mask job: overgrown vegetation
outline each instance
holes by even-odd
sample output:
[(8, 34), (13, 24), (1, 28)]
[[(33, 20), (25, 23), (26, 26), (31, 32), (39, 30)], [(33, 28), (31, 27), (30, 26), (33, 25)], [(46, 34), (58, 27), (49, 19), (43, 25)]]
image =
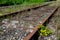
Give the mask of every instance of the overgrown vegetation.
[(48, 29), (47, 27), (42, 25), (43, 26), (39, 26), (39, 35), (42, 36), (50, 36), (48, 35), (52, 34), (52, 30)]
[(23, 0), (0, 0), (0, 5), (12, 5), (21, 4), (25, 1)]
[(25, 4), (32, 3), (42, 3), (46, 1), (49, 1), (47, 0), (0, 0), (0, 5), (13, 5), (22, 4), (27, 3)]
[(60, 40), (60, 34), (57, 38), (57, 40)]

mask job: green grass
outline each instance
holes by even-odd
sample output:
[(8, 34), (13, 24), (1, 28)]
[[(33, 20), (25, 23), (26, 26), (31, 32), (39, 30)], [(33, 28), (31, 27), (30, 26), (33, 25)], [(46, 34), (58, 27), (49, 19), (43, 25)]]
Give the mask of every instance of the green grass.
[[(5, 15), (5, 14), (8, 14), (12, 12), (20, 11), (21, 10), (26, 8), (29, 8), (37, 5), (43, 4), (45, 2), (45, 0), (22, 0), (22, 1), (20, 0), (20, 1), (24, 3), (21, 3), (21, 4), (17, 2), (18, 0), (17, 1), (15, 0), (15, 1), (12, 1), (14, 3), (14, 6), (12, 7), (5, 8), (0, 11), (0, 16)], [(0, 5), (1, 3), (4, 4), (4, 3), (9, 3), (10, 6), (10, 2), (7, 2), (5, 0), (0, 0)], [(20, 4), (20, 5), (17, 5), (16, 3)], [(11, 0), (8, 0), (11, 1)], [(2, 1), (4, 1), (2, 2)], [(15, 2), (16, 1), (16, 2)]]
[(27, 3), (25, 4), (36, 3), (41, 3), (49, 0), (0, 0), (0, 5), (13, 5), (22, 4)]

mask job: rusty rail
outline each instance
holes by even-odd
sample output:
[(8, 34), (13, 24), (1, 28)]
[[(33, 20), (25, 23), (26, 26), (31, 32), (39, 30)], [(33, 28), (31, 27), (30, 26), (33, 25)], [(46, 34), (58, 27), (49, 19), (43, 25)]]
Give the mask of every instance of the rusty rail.
[(20, 10), (16, 12), (7, 13), (2, 15), (0, 15), (1, 16), (3, 16), (13, 14), (26, 11), (36, 8), (42, 7), (48, 5), (52, 3), (48, 3), (48, 4), (37, 5), (32, 7), (30, 7)]

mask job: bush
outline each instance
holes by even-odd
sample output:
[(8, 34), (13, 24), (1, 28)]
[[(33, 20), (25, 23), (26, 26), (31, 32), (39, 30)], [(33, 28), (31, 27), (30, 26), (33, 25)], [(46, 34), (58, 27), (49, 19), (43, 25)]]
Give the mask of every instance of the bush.
[(39, 35), (42, 36), (50, 36), (48, 35), (52, 34), (52, 30), (48, 29), (47, 27), (42, 25), (43, 26), (39, 26)]
[(23, 0), (0, 0), (0, 6), (1, 4), (8, 5), (12, 5), (21, 4), (25, 1)]
[(46, 0), (0, 0), (0, 5), (3, 5), (1, 4), (6, 5), (11, 5), (22, 4), (25, 2), (32, 3), (41, 3), (45, 1), (48, 1)]
[(44, 2), (46, 0), (24, 0), (27, 2), (31, 3), (35, 3)]
[(7, 0), (0, 0), (0, 4), (6, 4)]

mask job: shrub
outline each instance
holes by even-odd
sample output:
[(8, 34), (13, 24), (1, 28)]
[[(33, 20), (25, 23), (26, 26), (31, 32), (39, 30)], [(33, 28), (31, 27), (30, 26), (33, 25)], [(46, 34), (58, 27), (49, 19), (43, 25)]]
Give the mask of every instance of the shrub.
[(23, 0), (0, 0), (0, 5), (3, 4), (7, 5), (5, 4), (9, 5), (12, 5), (21, 4), (25, 1)]
[(52, 32), (52, 31), (47, 28), (48, 27), (41, 25), (43, 26), (39, 26), (39, 35), (42, 36), (48, 36), (53, 33)]
[(32, 3), (41, 3), (46, 1), (48, 0), (0, 0), (0, 5), (11, 5), (22, 4), (25, 2)]

